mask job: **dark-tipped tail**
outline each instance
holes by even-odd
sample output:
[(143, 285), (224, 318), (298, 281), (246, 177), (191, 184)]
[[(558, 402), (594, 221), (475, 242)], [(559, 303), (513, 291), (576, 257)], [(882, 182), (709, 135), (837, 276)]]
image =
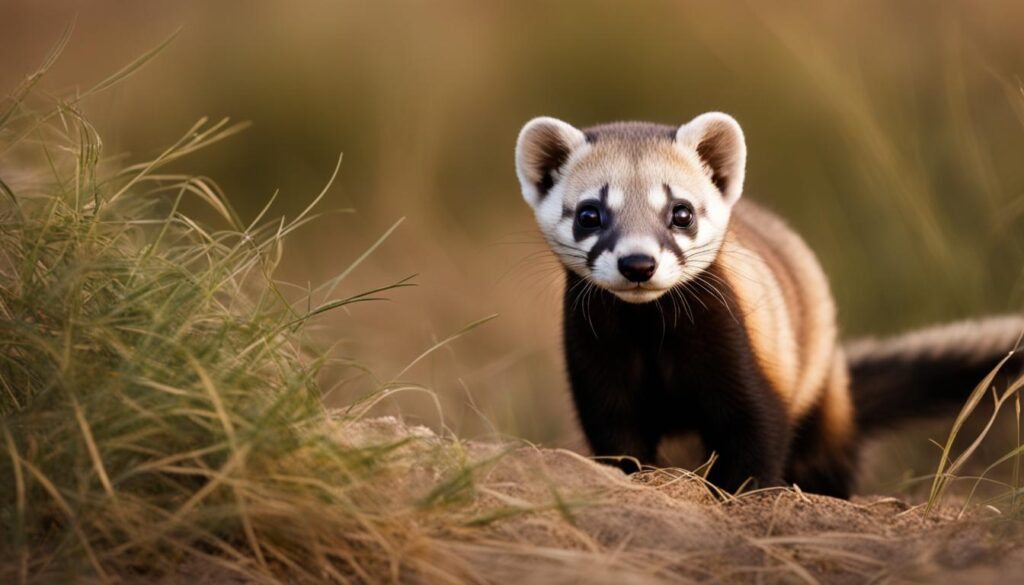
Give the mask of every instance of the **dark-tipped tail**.
[[(856, 413), (857, 427), (863, 434), (884, 429), (910, 419), (957, 412), (974, 389), (1020, 341), (1024, 328), (1024, 316), (1001, 316), (937, 326), (882, 340), (867, 339), (848, 343), (846, 350), (851, 376), (851, 392)], [(1018, 350), (1002, 368), (997, 379), (1003, 383), (1024, 373), (1024, 355)]]

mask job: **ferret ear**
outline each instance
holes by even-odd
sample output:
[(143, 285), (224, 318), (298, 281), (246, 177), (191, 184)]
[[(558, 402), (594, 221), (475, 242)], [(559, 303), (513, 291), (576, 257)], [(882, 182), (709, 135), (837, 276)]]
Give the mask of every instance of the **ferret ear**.
[(712, 182), (722, 194), (727, 204), (731, 206), (739, 199), (742, 193), (745, 174), (746, 154), (745, 140), (741, 127), (733, 117), (723, 113), (712, 112), (700, 115), (678, 129), (676, 133), (676, 143), (685, 148), (694, 150), (705, 166)]
[(558, 180), (558, 172), (565, 164), (574, 150), (586, 142), (585, 135), (579, 130), (567, 123), (551, 117), (539, 117), (531, 120), (524, 126), (519, 135), (516, 148), (516, 168), (524, 199), (532, 206), (538, 205)]

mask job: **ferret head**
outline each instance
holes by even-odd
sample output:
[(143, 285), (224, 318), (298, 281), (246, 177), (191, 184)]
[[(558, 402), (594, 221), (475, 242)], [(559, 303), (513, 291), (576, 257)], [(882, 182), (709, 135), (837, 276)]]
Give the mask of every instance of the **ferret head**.
[(675, 286), (697, 277), (712, 264), (722, 243), (733, 206), (741, 196), (745, 171), (746, 149), (742, 129), (732, 117), (721, 113), (706, 113), (679, 127), (640, 123), (617, 123), (581, 130), (551, 117), (534, 118), (522, 128), (516, 148), (516, 169), (525, 200), (533, 208), (538, 225), (550, 247), (568, 269), (629, 303), (643, 303), (655, 300)]

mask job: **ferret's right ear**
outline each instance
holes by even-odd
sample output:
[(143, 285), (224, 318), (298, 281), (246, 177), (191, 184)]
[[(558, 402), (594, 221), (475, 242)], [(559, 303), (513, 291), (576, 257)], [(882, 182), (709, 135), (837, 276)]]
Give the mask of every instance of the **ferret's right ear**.
[(586, 142), (586, 137), (582, 132), (569, 124), (551, 117), (539, 117), (533, 119), (524, 126), (519, 135), (516, 148), (516, 171), (521, 184), (524, 199), (533, 207), (541, 202), (558, 180), (558, 172), (565, 164), (574, 150)]

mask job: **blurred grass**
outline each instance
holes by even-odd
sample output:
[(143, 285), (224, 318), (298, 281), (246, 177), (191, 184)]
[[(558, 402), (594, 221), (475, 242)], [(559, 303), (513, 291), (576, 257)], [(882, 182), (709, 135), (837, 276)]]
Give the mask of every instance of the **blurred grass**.
[[(42, 84), (49, 92), (97, 78), (181, 26), (178, 42), (128, 83), (84, 104), (107, 139), (107, 153), (150, 153), (200, 113), (254, 121), (236, 149), (212, 147), (196, 165), (198, 174), (219, 177), (244, 222), (255, 217), (270, 194), (279, 189), (278, 209), (294, 217), (343, 149), (347, 162), (324, 206), (359, 208), (359, 222), (322, 221), (294, 235), (278, 267), (282, 280), (325, 282), (360, 255), (400, 216), (407, 220), (349, 279), (357, 291), (419, 273), (405, 303), (329, 313), (310, 326), (319, 334), (341, 337), (340, 351), (369, 365), (367, 375), (328, 366), (323, 373), (332, 405), (365, 395), (449, 332), (495, 311), (500, 316), (468, 340), (457, 340), (419, 362), (409, 374), (437, 389), (446, 424), (464, 436), (507, 432), (547, 444), (583, 447), (574, 424), (558, 350), (560, 270), (546, 256), (512, 173), (512, 144), (519, 126), (534, 114), (553, 114), (581, 126), (622, 117), (676, 123), (713, 108), (737, 115), (751, 144), (748, 196), (766, 202), (785, 216), (818, 252), (833, 282), (846, 334), (883, 333), (968, 315), (1019, 310), (1024, 302), (1024, 169), (1018, 161), (1024, 149), (1024, 107), (1017, 79), (1024, 69), (1023, 6), (1018, 2), (840, 2), (810, 8), (804, 3), (723, 3), (644, 1), (625, 8), (619, 3), (571, 1), (499, 4), (462, 1), (248, 3), (242, 20), (233, 3), (96, 2), (81, 12), (66, 57)], [(0, 81), (12, 87), (47, 50), (79, 4), (72, 2), (35, 3), (19, 0), (0, 6), (0, 20), (12, 24), (1, 43)], [(433, 398), (410, 393), (376, 407), (440, 425)], [(928, 457), (903, 452), (927, 473), (935, 458), (923, 436), (903, 441), (923, 446)], [(215, 221), (208, 211), (186, 199), (184, 210)], [(892, 472), (871, 485), (891, 485)]]

